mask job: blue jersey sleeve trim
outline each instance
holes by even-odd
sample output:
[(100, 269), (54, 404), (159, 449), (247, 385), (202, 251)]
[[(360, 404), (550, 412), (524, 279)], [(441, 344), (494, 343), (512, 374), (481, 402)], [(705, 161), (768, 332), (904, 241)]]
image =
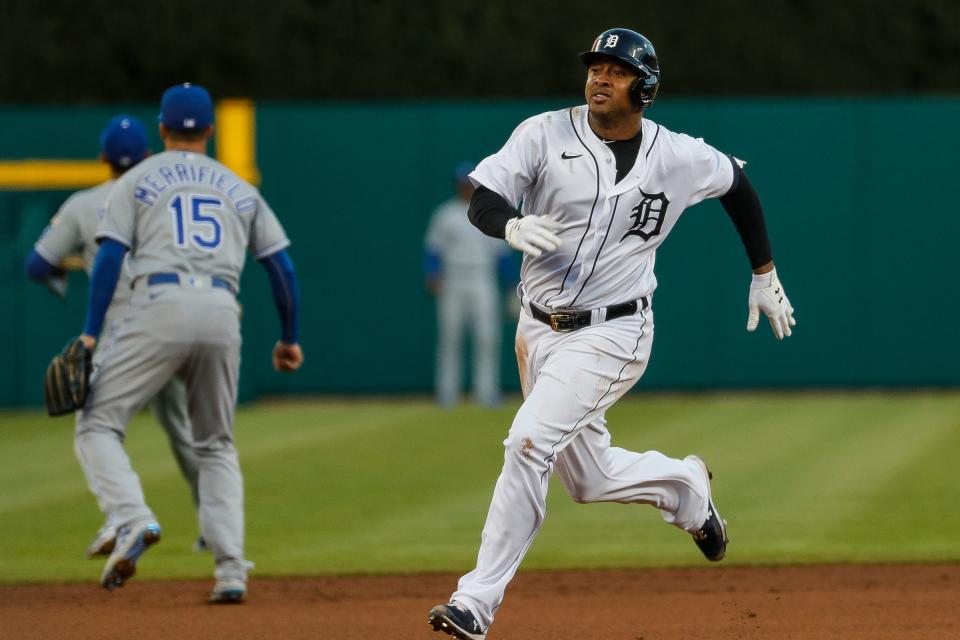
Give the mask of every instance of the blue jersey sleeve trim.
[(442, 261), (440, 253), (437, 251), (429, 248), (425, 250), (423, 266), (425, 274), (428, 278), (433, 278), (440, 275), (442, 268)]
[(28, 276), (32, 279), (41, 281), (45, 280), (59, 271), (56, 265), (52, 264), (35, 249), (28, 257), (25, 264), (25, 269)]
[(94, 264), (90, 279), (87, 315), (84, 330), (84, 334), (97, 337), (101, 332), (106, 312), (112, 300), (119, 277), (124, 257), (128, 248), (120, 242), (106, 236), (101, 242)]
[(267, 272), (275, 304), (281, 319), (282, 329), (281, 341), (291, 345), (299, 342), (299, 289), (293, 262), (284, 248), (259, 260)]

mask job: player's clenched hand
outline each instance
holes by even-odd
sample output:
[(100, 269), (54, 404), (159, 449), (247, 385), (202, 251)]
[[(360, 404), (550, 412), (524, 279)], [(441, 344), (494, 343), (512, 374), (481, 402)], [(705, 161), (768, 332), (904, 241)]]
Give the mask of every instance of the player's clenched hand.
[(544, 252), (549, 252), (558, 248), (562, 241), (556, 234), (561, 228), (559, 224), (540, 216), (525, 216), (511, 219), (507, 221), (505, 231), (505, 241), (513, 248), (521, 251), (533, 257), (538, 257)]
[(753, 274), (748, 300), (749, 312), (747, 326), (747, 331), (754, 331), (758, 325), (760, 310), (768, 317), (773, 331), (778, 340), (792, 335), (791, 327), (795, 326), (796, 322), (793, 317), (794, 310), (790, 303), (778, 278), (775, 269), (765, 274)]
[(290, 344), (278, 341), (273, 350), (273, 365), (276, 371), (294, 371), (300, 368), (304, 358), (300, 344)]

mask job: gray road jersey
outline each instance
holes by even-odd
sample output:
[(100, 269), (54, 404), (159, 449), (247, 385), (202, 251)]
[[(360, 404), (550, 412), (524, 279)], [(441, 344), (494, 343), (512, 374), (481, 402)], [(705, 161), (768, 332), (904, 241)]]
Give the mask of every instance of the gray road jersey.
[[(80, 254), (84, 262), (87, 274), (91, 274), (98, 247), (96, 233), (100, 219), (105, 211), (105, 202), (116, 181), (110, 180), (92, 188), (76, 192), (65, 201), (35, 246), (37, 253), (49, 263), (56, 265), (69, 255)], [(108, 315), (120, 306), (126, 304), (130, 296), (130, 281), (129, 264), (125, 260)]]
[(117, 240), (130, 248), (130, 269), (135, 279), (156, 272), (174, 272), (220, 277), (239, 290), (239, 280), (248, 248), (259, 259), (286, 248), (290, 243), (274, 213), (256, 189), (219, 162), (202, 154), (180, 151), (167, 151), (146, 159), (121, 177), (108, 198), (105, 214), (97, 231), (97, 237)]
[(507, 252), (508, 248), (505, 242), (485, 235), (470, 223), (467, 214), (469, 202), (456, 197), (446, 201), (436, 209), (431, 218), (425, 241), (427, 248), (441, 255), (443, 278), (495, 278), (498, 257)]

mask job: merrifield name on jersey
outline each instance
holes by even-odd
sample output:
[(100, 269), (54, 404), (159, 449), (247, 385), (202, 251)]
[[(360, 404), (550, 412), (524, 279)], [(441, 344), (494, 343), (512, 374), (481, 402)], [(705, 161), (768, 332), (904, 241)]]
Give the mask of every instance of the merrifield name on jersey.
[(243, 211), (246, 207), (240, 205), (248, 198), (253, 198), (250, 193), (241, 198), (235, 198), (234, 193), (243, 186), (243, 182), (234, 176), (225, 174), (203, 164), (197, 165), (190, 163), (175, 163), (171, 165), (162, 165), (153, 172), (144, 174), (137, 182), (134, 192), (135, 199), (149, 206), (153, 206), (161, 193), (170, 187), (188, 184), (199, 184), (208, 185), (221, 192), (233, 201), (239, 211)]

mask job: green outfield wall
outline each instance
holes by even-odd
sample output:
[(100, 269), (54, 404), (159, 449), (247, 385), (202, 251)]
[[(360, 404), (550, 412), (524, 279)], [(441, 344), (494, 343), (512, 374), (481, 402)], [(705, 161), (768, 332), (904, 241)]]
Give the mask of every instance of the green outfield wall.
[[(780, 277), (795, 306), (798, 323), (794, 337), (778, 344), (765, 325), (755, 336), (744, 332), (749, 267), (734, 229), (716, 201), (690, 208), (658, 254), (654, 353), (641, 389), (954, 386), (960, 383), (960, 306), (954, 277), (960, 221), (957, 198), (960, 98), (900, 98), (882, 99), (770, 99), (661, 100), (647, 115), (669, 128), (693, 134), (744, 160), (764, 204)], [(430, 210), (451, 193), (451, 168), (462, 159), (478, 159), (496, 150), (523, 117), (568, 104), (563, 99), (519, 102), (257, 104), (257, 159), (264, 193), (288, 228), (302, 289), (302, 338), (307, 360), (301, 373), (281, 376), (270, 369), (269, 351), (280, 330), (264, 272), (251, 260), (243, 278), (244, 342), (241, 393), (245, 399), (271, 393), (400, 393), (429, 391), (433, 382), (435, 306), (422, 285), (422, 241)], [(42, 401), (42, 373), (50, 356), (82, 328), (86, 302), (86, 276), (73, 274), (65, 303), (24, 277), (23, 258), (69, 191), (0, 191), (0, 330), (7, 355), (0, 362), (0, 405), (39, 405)], [(123, 110), (155, 122), (154, 105), (122, 105), (108, 108), (0, 108), (0, 161), (30, 158), (89, 159), (96, 155), (98, 132), (109, 117)], [(512, 320), (504, 316), (503, 373), (507, 388), (518, 388), (512, 353)]]

